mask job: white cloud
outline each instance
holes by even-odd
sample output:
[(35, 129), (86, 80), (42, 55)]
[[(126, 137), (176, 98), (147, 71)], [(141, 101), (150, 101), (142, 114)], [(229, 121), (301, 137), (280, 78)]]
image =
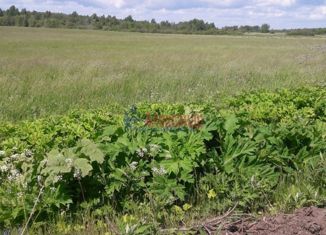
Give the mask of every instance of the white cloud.
[(324, 6), (320, 6), (316, 7), (312, 10), (310, 14), (310, 18), (314, 20), (320, 20), (325, 19), (326, 21), (326, 5)]
[(93, 2), (97, 2), (103, 5), (108, 7), (113, 6), (117, 8), (121, 8), (122, 7), (127, 3), (123, 0), (97, 0)]
[(256, 0), (257, 3), (263, 5), (268, 5), (273, 6), (271, 5), (277, 6), (281, 6), (286, 7), (294, 5), (296, 2), (296, 0)]

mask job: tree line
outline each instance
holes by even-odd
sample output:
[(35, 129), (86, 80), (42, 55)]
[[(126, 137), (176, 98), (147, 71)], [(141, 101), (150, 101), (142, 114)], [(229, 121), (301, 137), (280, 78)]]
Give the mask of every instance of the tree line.
[[(277, 32), (274, 30), (270, 30), (270, 25), (266, 24), (253, 26), (246, 25), (242, 26), (227, 26), (220, 28), (216, 27), (214, 23), (209, 23), (199, 19), (193, 19), (193, 20), (176, 23), (166, 21), (156, 22), (155, 18), (150, 21), (145, 20), (141, 21), (136, 21), (130, 16), (123, 19), (119, 19), (114, 16), (98, 16), (96, 13), (90, 16), (86, 15), (79, 15), (76, 11), (70, 14), (56, 13), (48, 11), (44, 12), (30, 11), (23, 9), (20, 10), (12, 5), (9, 9), (5, 10), (0, 9), (0, 26), (40, 27), (57, 28), (93, 29), (103, 30), (118, 31), (143, 32), (146, 33), (169, 33), (192, 34), (209, 34), (213, 35), (224, 34), (240, 34), (252, 32), (271, 33)], [(324, 34), (326, 33), (326, 29), (303, 29), (299, 30), (287, 30), (286, 33), (294, 35), (298, 35), (303, 34), (307, 35)]]
[(14, 6), (12, 6), (6, 10), (0, 10), (0, 26), (10, 26), (33, 27), (64, 28), (89, 29), (95, 29), (117, 31), (145, 32), (152, 33), (171, 33), (194, 34), (240, 34), (246, 32), (269, 32), (269, 25), (265, 24), (261, 26), (229, 26), (221, 28), (216, 27), (214, 23), (208, 23), (198, 19), (194, 19), (189, 21), (174, 23), (168, 21), (156, 22), (155, 18), (150, 21), (136, 21), (130, 16), (123, 19), (119, 19), (114, 16), (98, 16), (96, 13), (90, 16), (80, 15), (75, 11), (71, 14), (55, 13), (48, 11), (45, 12), (29, 11), (25, 9), (20, 10)]

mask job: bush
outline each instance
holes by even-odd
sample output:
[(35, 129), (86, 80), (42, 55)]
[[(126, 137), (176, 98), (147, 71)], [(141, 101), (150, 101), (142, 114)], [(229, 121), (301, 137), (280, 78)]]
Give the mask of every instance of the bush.
[[(55, 220), (60, 212), (73, 214), (86, 209), (98, 219), (104, 219), (110, 215), (113, 219), (128, 214), (122, 221), (115, 219), (123, 228), (134, 234), (147, 232), (152, 233), (159, 226), (168, 225), (174, 217), (177, 223), (184, 219), (190, 208), (195, 207), (202, 213), (209, 205), (209, 212), (219, 213), (236, 204), (239, 210), (247, 212), (266, 210), (266, 205), (275, 203), (291, 209), (298, 205), (290, 198), (282, 200), (287, 185), (299, 185), (291, 193), (304, 190), (297, 175), (303, 172), (319, 171), (325, 163), (326, 144), (326, 93), (324, 88), (305, 88), (291, 91), (284, 90), (273, 93), (261, 92), (246, 94), (230, 99), (223, 109), (218, 109), (212, 104), (140, 104), (126, 111), (125, 115), (108, 113), (104, 110), (94, 111), (74, 112), (65, 116), (52, 117), (35, 121), (1, 125), (0, 148), (0, 183), (0, 226), (6, 228), (33, 221), (33, 224), (44, 223), (50, 220)], [(325, 182), (311, 178), (305, 178), (309, 189), (319, 193), (311, 200), (312, 194), (306, 193), (299, 203), (325, 203)], [(184, 122), (173, 127), (164, 124), (178, 115), (190, 119), (200, 114), (202, 118), (193, 129)], [(154, 117), (157, 126), (148, 126), (147, 117)], [(325, 172), (316, 173), (316, 179), (322, 179)], [(131, 230), (131, 224), (136, 224)]]

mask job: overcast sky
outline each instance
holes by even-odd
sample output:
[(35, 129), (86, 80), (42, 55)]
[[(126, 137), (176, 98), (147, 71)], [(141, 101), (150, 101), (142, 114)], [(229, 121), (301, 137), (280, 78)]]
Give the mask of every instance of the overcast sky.
[(19, 8), (25, 8), (29, 10), (46, 11), (70, 13), (76, 11), (80, 14), (90, 14), (95, 13), (99, 15), (112, 15), (123, 18), (131, 14), (135, 20), (149, 20), (153, 18), (159, 21), (163, 20), (167, 20), (175, 22), (197, 18), (210, 22), (213, 22), (219, 27), (227, 25), (253, 25), (265, 23), (269, 23), (274, 28), (318, 27), (326, 27), (326, 0), (250, 0), (246, 1), (242, 0), (91, 0), (0, 0), (0, 8), (5, 9), (12, 5), (16, 5)]

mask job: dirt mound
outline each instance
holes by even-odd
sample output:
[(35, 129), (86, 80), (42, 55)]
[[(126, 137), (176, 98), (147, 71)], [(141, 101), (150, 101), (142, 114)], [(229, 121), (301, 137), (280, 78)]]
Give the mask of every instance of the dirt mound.
[(309, 207), (298, 210), (293, 214), (280, 214), (273, 216), (269, 217), (265, 217), (258, 221), (240, 221), (230, 225), (224, 230), (222, 234), (235, 235), (245, 234), (270, 235), (291, 235), (295, 234), (300, 235), (326, 235), (326, 208)]

